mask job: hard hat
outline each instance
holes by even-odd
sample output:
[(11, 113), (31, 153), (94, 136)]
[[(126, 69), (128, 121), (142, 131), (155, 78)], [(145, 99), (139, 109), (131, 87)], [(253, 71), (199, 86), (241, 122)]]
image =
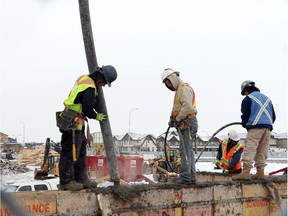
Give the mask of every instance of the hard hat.
[(234, 141), (239, 141), (239, 136), (237, 132), (238, 131), (232, 130), (231, 129), (228, 133), (228, 138), (229, 138)]
[(255, 84), (256, 83), (250, 80), (248, 80), (244, 81), (241, 85), (241, 94), (244, 95), (243, 93), (244, 91), (245, 87), (250, 86), (254, 86)]
[(117, 76), (117, 72), (115, 68), (114, 67), (110, 65), (105, 65), (107, 66), (102, 66), (102, 68), (99, 72), (102, 74), (103, 74), (104, 77), (109, 87), (110, 87), (112, 82), (115, 80), (116, 80)]
[(164, 80), (169, 76), (174, 73), (175, 73), (178, 77), (180, 73), (178, 71), (174, 71), (174, 70), (170, 68), (167, 68), (162, 72), (161, 79), (162, 77), (162, 81), (164, 84)]

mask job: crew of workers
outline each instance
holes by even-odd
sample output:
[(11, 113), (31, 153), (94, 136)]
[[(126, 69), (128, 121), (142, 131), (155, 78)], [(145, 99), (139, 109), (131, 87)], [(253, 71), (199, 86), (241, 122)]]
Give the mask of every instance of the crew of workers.
[[(60, 179), (59, 189), (64, 190), (80, 190), (84, 188), (93, 188), (97, 187), (97, 183), (88, 179), (85, 160), (87, 140), (85, 134), (85, 121), (87, 118), (97, 120), (103, 122), (107, 118), (106, 113), (101, 113), (97, 112), (97, 87), (106, 85), (111, 86), (111, 83), (116, 80), (117, 76), (116, 70), (113, 66), (109, 65), (101, 68), (97, 68), (94, 72), (88, 75), (84, 75), (78, 78), (64, 103), (65, 109), (57, 114), (57, 125), (62, 133), (61, 144), (62, 148), (59, 165)], [(251, 180), (250, 170), (255, 159), (255, 165), (257, 172), (253, 179), (263, 179), (266, 162), (269, 146), (270, 133), (273, 129), (273, 124), (276, 118), (275, 112), (271, 101), (266, 95), (262, 94), (253, 81), (247, 80), (242, 83), (241, 88), (241, 94), (246, 97), (242, 100), (241, 111), (242, 126), (248, 130), (244, 152), (244, 145), (240, 143), (239, 134), (234, 130), (229, 130), (227, 139), (222, 140), (219, 146), (215, 164), (223, 169), (223, 174), (233, 174), (233, 180), (238, 180), (242, 179), (247, 180)], [(179, 184), (196, 184), (196, 178), (195, 156), (192, 144), (195, 141), (198, 128), (196, 98), (194, 89), (180, 78), (180, 72), (167, 67), (163, 72), (161, 76), (163, 84), (170, 90), (175, 92), (173, 106), (169, 120), (168, 125), (177, 129), (180, 139), (181, 170), (178, 178), (174, 179), (174, 183)], [(241, 174), (243, 162), (243, 171)]]

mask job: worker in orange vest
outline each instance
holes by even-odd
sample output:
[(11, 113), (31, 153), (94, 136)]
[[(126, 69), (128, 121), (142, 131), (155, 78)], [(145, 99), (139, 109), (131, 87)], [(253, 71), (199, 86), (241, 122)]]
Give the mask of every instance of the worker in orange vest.
[(224, 174), (233, 173), (231, 174), (237, 173), (241, 173), (242, 171), (242, 167), (241, 169), (242, 164), (241, 160), (241, 156), (244, 149), (243, 145), (239, 142), (239, 136), (236, 130), (230, 130), (228, 133), (228, 139), (226, 139), (222, 140), (219, 146), (217, 155), (215, 163), (216, 167), (221, 165)]
[(198, 128), (197, 113), (196, 104), (195, 93), (191, 86), (187, 83), (182, 80), (179, 76), (179, 72), (168, 68), (162, 72), (162, 81), (168, 89), (175, 92), (174, 101), (169, 123), (168, 123), (170, 127), (175, 127), (180, 135), (182, 135), (182, 139), (180, 138), (181, 169), (179, 177), (181, 178), (175, 180), (174, 183), (183, 184), (196, 184), (196, 179), (195, 156), (193, 150), (192, 141), (196, 139), (196, 135)]

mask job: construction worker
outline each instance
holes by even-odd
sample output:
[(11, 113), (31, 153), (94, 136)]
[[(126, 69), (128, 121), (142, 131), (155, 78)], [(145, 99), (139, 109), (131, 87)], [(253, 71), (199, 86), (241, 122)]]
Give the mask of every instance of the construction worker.
[(250, 170), (252, 166), (255, 159), (255, 166), (257, 170), (256, 176), (255, 174), (252, 179), (264, 179), (264, 168), (266, 165), (266, 160), (269, 148), (270, 133), (273, 129), (273, 124), (275, 121), (276, 117), (273, 105), (271, 100), (265, 95), (260, 92), (259, 88), (256, 87), (254, 82), (250, 80), (247, 80), (242, 83), (241, 88), (241, 94), (246, 97), (242, 100), (241, 109), (242, 114), (241, 116), (242, 122), (242, 126), (247, 129), (248, 133), (247, 132), (245, 150), (242, 160), (243, 162), (243, 172), (240, 174), (231, 178), (234, 180), (251, 180)]
[(230, 130), (228, 133), (228, 139), (223, 139), (219, 145), (218, 151), (215, 163), (216, 167), (221, 165), (224, 174), (232, 173), (231, 174), (237, 173), (241, 173), (242, 170), (241, 165), (242, 167), (241, 156), (244, 149), (243, 145), (239, 142), (239, 136), (236, 130)]
[(188, 83), (183, 82), (179, 76), (179, 72), (168, 68), (162, 72), (162, 81), (169, 90), (175, 91), (174, 102), (170, 119), (169, 123), (168, 123), (170, 127), (175, 127), (179, 134), (183, 137), (182, 141), (180, 135), (180, 138), (181, 169), (179, 179), (176, 179), (175, 183), (186, 184), (192, 184), (196, 183), (196, 177), (195, 158), (193, 150), (192, 141), (196, 139), (196, 135), (198, 128), (198, 124), (196, 116), (197, 113), (194, 90), (190, 87)]
[(105, 121), (106, 117), (105, 113), (98, 113), (94, 110), (97, 104), (97, 86), (105, 86), (106, 84), (110, 87), (112, 82), (117, 78), (117, 73), (114, 67), (109, 65), (97, 69), (96, 71), (89, 75), (84, 75), (78, 78), (69, 94), (68, 98), (64, 102), (65, 107), (64, 111), (58, 114), (57, 125), (62, 133), (61, 144), (62, 149), (61, 151), (59, 164), (60, 182), (58, 188), (62, 190), (80, 190), (84, 188), (93, 188), (97, 187), (97, 183), (88, 179), (86, 171), (86, 147), (87, 141), (85, 136), (84, 121), (88, 118), (97, 120), (102, 122)]

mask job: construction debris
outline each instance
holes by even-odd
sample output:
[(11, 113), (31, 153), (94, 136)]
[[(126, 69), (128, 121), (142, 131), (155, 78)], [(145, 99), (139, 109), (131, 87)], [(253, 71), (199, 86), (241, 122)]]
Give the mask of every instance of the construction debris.
[[(34, 149), (28, 148), (21, 149), (19, 155), (18, 154), (16, 158), (17, 159), (13, 160), (19, 164), (23, 164), (33, 166), (41, 166), (43, 162), (44, 154), (45, 150), (45, 146), (44, 144), (39, 147)], [(58, 153), (52, 149), (51, 148), (51, 153), (56, 153), (54, 154)]]
[[(29, 166), (40, 166), (43, 162), (44, 153), (45, 149), (45, 145), (43, 145), (38, 148), (33, 149), (29, 148), (25, 148), (21, 150), (20, 150), (19, 154), (15, 155), (15, 160), (11, 161), (7, 159), (1, 158), (0, 159), (0, 174), (3, 175), (12, 174), (25, 173), (30, 171), (32, 170), (26, 167)], [(55, 152), (56, 153), (57, 152), (51, 149), (51, 152)]]
[(26, 165), (20, 164), (18, 164), (14, 162), (10, 161), (6, 159), (1, 159), (0, 157), (0, 174), (2, 175), (11, 174), (24, 173), (32, 170), (26, 167)]

